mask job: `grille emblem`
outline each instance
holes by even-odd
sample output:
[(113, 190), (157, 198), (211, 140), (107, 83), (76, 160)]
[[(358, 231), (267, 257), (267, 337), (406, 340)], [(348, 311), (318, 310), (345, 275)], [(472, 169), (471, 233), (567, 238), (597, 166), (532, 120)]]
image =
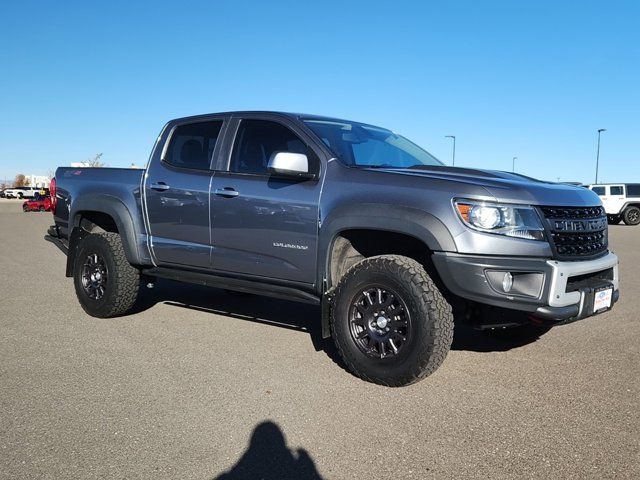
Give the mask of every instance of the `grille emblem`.
[(597, 219), (595, 220), (554, 220), (554, 227), (555, 231), (570, 232), (595, 231), (599, 231), (606, 228), (606, 219)]

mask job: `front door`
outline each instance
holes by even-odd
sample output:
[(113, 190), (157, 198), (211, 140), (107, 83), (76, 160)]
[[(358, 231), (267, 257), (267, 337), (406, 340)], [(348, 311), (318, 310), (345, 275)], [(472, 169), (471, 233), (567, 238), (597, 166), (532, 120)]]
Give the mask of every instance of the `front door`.
[(215, 270), (247, 274), (311, 284), (315, 282), (320, 184), (317, 175), (315, 179), (291, 179), (271, 176), (267, 169), (268, 160), (273, 153), (283, 151), (307, 154), (311, 171), (319, 172), (319, 157), (301, 138), (288, 127), (275, 121), (256, 119), (243, 119), (238, 127), (227, 171), (217, 172), (212, 181), (211, 195), (212, 251), (212, 265)]
[(217, 152), (216, 146), (224, 121), (220, 120), (192, 123), (176, 126), (170, 136), (167, 147), (161, 160), (150, 164), (145, 183), (145, 194), (150, 233), (150, 241), (154, 258), (157, 264), (169, 266), (175, 265), (205, 268), (210, 268), (211, 235), (209, 210), (210, 198), (210, 186), (213, 173), (211, 166), (212, 160)]

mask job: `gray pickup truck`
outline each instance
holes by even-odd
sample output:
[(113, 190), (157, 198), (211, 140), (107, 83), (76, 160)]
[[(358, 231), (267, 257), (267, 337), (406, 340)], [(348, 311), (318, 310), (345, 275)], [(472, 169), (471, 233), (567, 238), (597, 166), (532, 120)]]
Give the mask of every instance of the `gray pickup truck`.
[(552, 326), (608, 311), (618, 299), (618, 257), (608, 250), (607, 216), (597, 195), (586, 188), (543, 182), (512, 173), (448, 167), (420, 147), (392, 131), (372, 125), (319, 116), (271, 112), (234, 112), (182, 118), (167, 123), (156, 140), (145, 170), (94, 168), (58, 168), (52, 190), (55, 224), (48, 233), (68, 252), (66, 275), (74, 278), (76, 294), (85, 312), (96, 317), (115, 317), (131, 311), (146, 284), (159, 277), (321, 305), (322, 335), (332, 337), (348, 369), (365, 380), (391, 386), (409, 385), (439, 368), (452, 344), (454, 319), (503, 336), (539, 335)]

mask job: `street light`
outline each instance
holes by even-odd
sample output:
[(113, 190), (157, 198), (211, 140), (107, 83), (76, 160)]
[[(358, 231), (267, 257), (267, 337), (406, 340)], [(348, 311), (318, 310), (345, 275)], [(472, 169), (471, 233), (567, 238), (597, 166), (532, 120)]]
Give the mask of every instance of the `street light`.
[(516, 161), (518, 157), (514, 156), (512, 159), (512, 172), (515, 172), (515, 161)]
[(600, 145), (600, 141), (601, 133), (607, 130), (605, 129), (599, 129), (597, 130), (598, 134), (597, 150), (596, 169), (595, 182), (597, 185), (598, 181), (598, 175), (599, 163)]
[(456, 141), (456, 136), (452, 135), (445, 135), (445, 138), (451, 138), (453, 141), (453, 153), (452, 166), (455, 166), (455, 159)]

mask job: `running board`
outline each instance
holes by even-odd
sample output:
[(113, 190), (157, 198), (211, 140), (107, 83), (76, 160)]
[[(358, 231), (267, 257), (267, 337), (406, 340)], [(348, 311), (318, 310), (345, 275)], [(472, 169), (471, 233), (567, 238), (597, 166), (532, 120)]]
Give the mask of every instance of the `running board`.
[(184, 282), (231, 290), (248, 293), (267, 296), (306, 303), (320, 305), (320, 300), (317, 296), (297, 288), (285, 286), (269, 284), (256, 281), (242, 279), (206, 273), (195, 272), (162, 267), (156, 267), (154, 268), (142, 269), (141, 273), (149, 276), (174, 280)]
[(55, 245), (59, 249), (66, 255), (68, 255), (68, 245), (64, 243), (62, 239), (58, 236), (56, 231), (49, 229), (47, 234), (44, 237), (45, 240)]

